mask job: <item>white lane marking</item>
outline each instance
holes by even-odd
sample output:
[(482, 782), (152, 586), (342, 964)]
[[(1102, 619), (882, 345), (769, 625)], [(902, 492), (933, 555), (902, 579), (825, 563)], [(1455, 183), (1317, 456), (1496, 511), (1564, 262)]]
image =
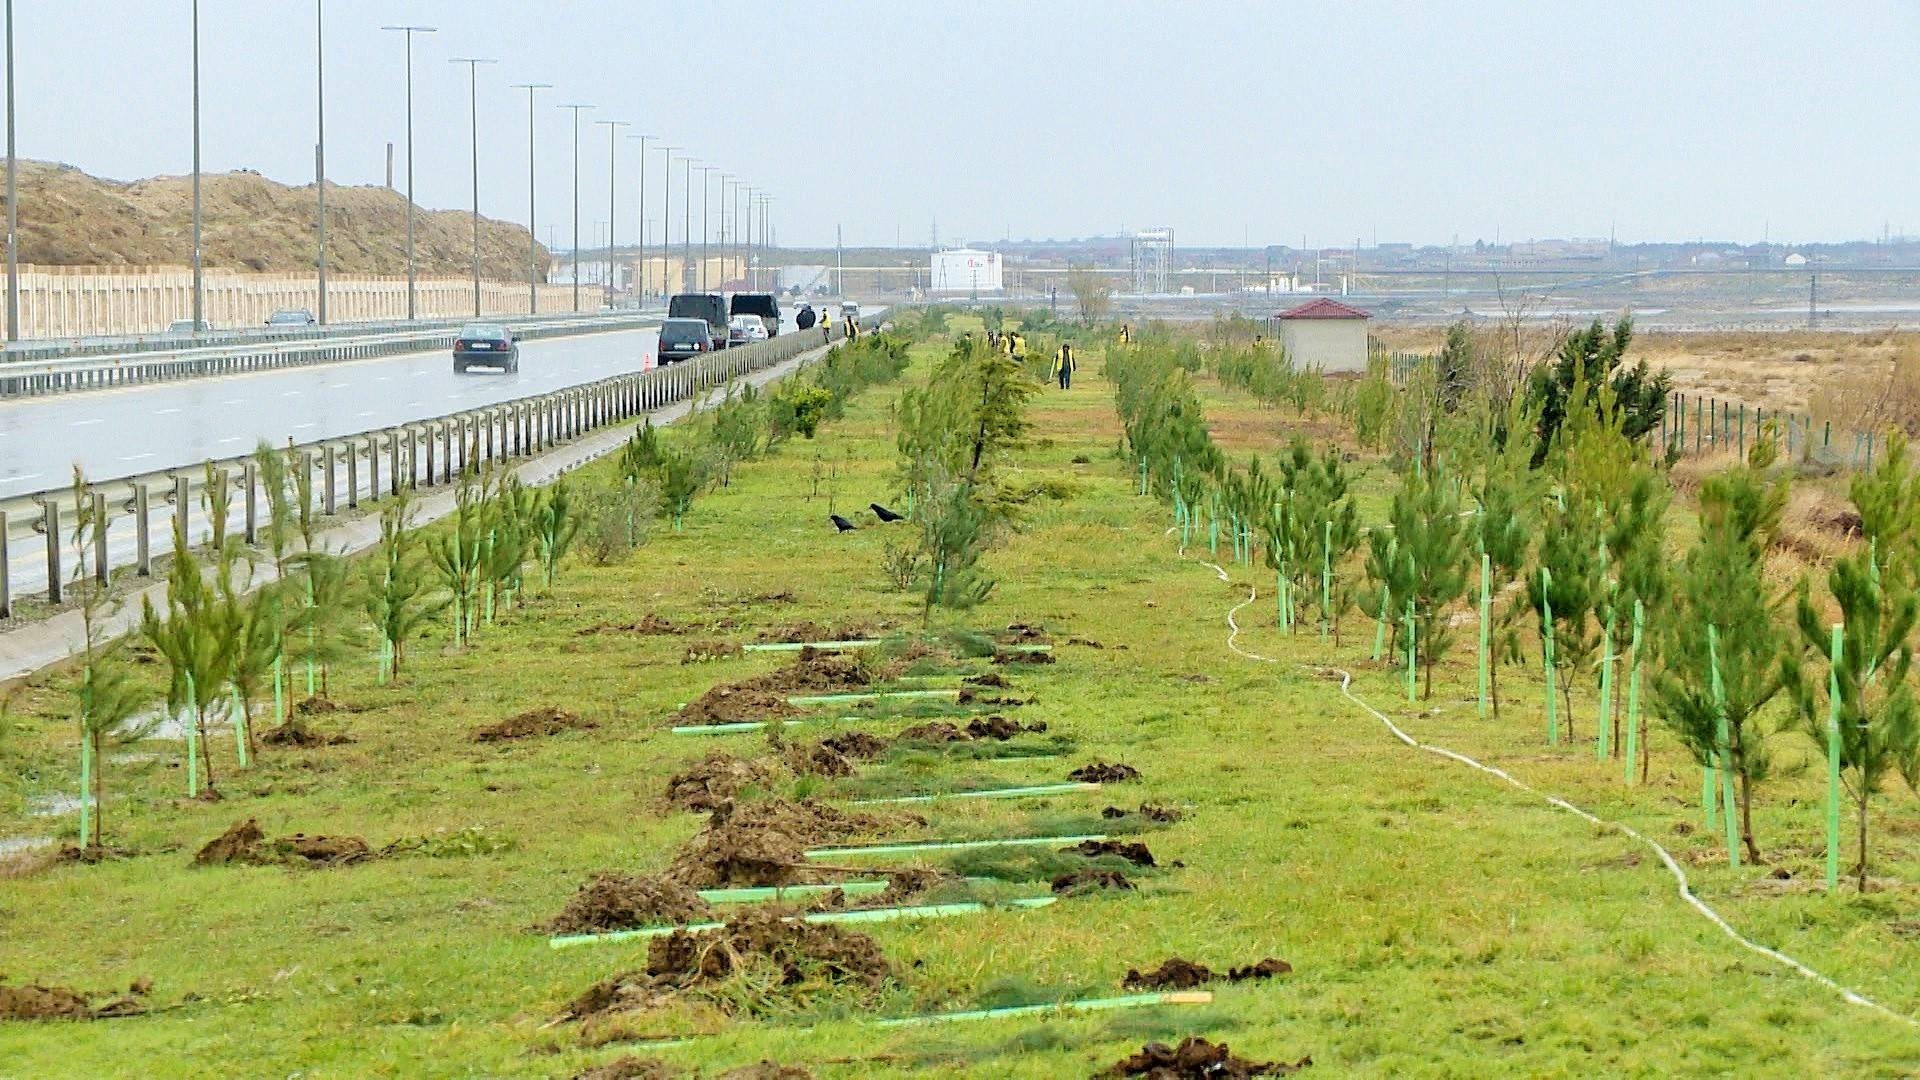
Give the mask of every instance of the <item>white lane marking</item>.
[(318, 424), (311, 422), (300, 424), (293, 426), (293, 430), (300, 430), (314, 427)]
[(231, 399), (217, 403), (223, 406), (239, 405), (244, 403), (242, 399)]
[(381, 375), (383, 376), (377, 376), (374, 381), (383, 382), (390, 381), (390, 376)]
[(426, 377), (435, 373), (431, 371), (423, 371), (425, 370), (412, 373), (412, 377)]
[(71, 422), (70, 426), (75, 427), (88, 426), (105, 422), (104, 418), (89, 418)]
[(360, 418), (369, 417), (375, 414), (371, 411), (363, 411), (355, 414), (355, 418)]
[(154, 453), (142, 453), (131, 455), (118, 457), (118, 461), (127, 462), (142, 460), (153, 457)]
[(244, 442), (244, 437), (235, 436), (220, 439), (216, 442), (221, 445), (240, 442)]
[(23, 482), (41, 477), (44, 474), (38, 473), (31, 473), (3, 479), (0, 479), (0, 484), (11, 484)]
[(298, 396), (303, 392), (299, 390), (289, 390), (283, 392), (281, 396), (286, 397)]
[(344, 388), (348, 387), (352, 384), (348, 382), (339, 382), (330, 384), (327, 388), (332, 389)]
[(184, 410), (178, 407), (172, 407), (154, 410), (153, 415), (165, 415), (178, 413)]

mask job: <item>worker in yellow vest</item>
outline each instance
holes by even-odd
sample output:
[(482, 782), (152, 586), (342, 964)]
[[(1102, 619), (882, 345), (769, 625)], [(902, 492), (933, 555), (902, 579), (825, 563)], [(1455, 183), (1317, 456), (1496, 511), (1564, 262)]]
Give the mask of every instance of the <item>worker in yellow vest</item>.
[(1070, 390), (1072, 373), (1077, 366), (1070, 343), (1062, 342), (1054, 360), (1052, 374), (1057, 378), (1060, 389)]

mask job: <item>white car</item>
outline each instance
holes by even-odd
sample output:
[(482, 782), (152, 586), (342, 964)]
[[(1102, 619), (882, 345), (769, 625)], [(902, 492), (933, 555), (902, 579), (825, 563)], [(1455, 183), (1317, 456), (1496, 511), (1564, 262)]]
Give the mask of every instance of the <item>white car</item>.
[(735, 315), (728, 322), (728, 347), (767, 340), (769, 336), (763, 321), (758, 315)]

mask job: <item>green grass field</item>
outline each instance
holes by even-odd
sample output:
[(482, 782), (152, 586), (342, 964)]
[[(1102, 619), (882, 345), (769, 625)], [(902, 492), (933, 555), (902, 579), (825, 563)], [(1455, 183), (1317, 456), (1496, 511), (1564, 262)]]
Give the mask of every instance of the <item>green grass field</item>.
[[(1904, 789), (1880, 803), (1875, 873), (1905, 880), (1865, 897), (1817, 892), (1824, 843), (1817, 768), (1773, 782), (1755, 812), (1763, 847), (1793, 878), (1771, 882), (1768, 867), (1729, 870), (1698, 819), (1699, 774), (1656, 727), (1652, 785), (1629, 787), (1583, 743), (1546, 748), (1538, 681), (1509, 668), (1505, 717), (1477, 719), (1470, 633), (1441, 668), (1433, 701), (1408, 705), (1399, 673), (1367, 661), (1372, 628), (1355, 615), (1341, 648), (1274, 629), (1270, 571), (1229, 565), (1224, 583), (1195, 550), (1177, 552), (1166, 507), (1136, 494), (1110, 397), (1090, 350), (1074, 390), (1035, 398), (1031, 446), (1000, 466), (1011, 478), (1070, 480), (1071, 498), (1034, 502), (985, 563), (1000, 585), (985, 606), (935, 623), (994, 629), (1019, 621), (1047, 627), (1058, 663), (1014, 670), (1015, 714), (1073, 742), (1061, 758), (969, 760), (915, 754), (848, 783), (872, 793), (1059, 781), (1086, 761), (1127, 762), (1144, 778), (1104, 791), (1016, 800), (956, 800), (870, 840), (1032, 834), (1098, 823), (1100, 807), (1149, 801), (1187, 808), (1185, 820), (1141, 836), (1168, 870), (1141, 878), (1138, 892), (1069, 897), (1048, 908), (865, 927), (902, 975), (875, 999), (837, 993), (747, 1019), (696, 1005), (648, 1014), (628, 1034), (690, 1039), (672, 1046), (583, 1045), (578, 1025), (551, 1021), (594, 981), (644, 964), (644, 942), (555, 950), (530, 926), (551, 916), (593, 871), (657, 872), (701, 821), (661, 810), (664, 779), (711, 749), (760, 750), (761, 737), (668, 735), (677, 704), (786, 660), (764, 653), (683, 665), (686, 638), (579, 631), (655, 613), (739, 640), (796, 620), (919, 623), (917, 602), (885, 584), (879, 558), (888, 531), (860, 507), (890, 498), (892, 387), (868, 391), (818, 437), (748, 466), (621, 566), (570, 565), (556, 585), (457, 653), (423, 641), (399, 686), (375, 687), (373, 662), (334, 675), (333, 697), (362, 710), (317, 719), (353, 744), (267, 751), (255, 769), (235, 772), (230, 738), (215, 743), (223, 802), (185, 802), (176, 750), (109, 772), (108, 842), (130, 856), (0, 881), (0, 969), (8, 980), (108, 991), (151, 977), (150, 1015), (82, 1023), (0, 1023), (0, 1076), (568, 1076), (628, 1052), (659, 1057), (703, 1076), (768, 1058), (831, 1076), (1084, 1077), (1153, 1039), (1203, 1033), (1256, 1060), (1314, 1059), (1312, 1076), (1904, 1076), (1920, 1072), (1920, 1026), (1864, 1008), (1742, 947), (1686, 904), (1649, 848), (1473, 770), (1404, 746), (1315, 667), (1351, 670), (1354, 690), (1418, 738), (1471, 755), (1672, 848), (1704, 899), (1752, 939), (1789, 954), (1908, 1018), (1920, 1012), (1920, 812)], [(873, 1027), (872, 1017), (1120, 993), (1122, 975), (1177, 955), (1220, 969), (1274, 955), (1294, 965), (1291, 976), (1214, 988), (1212, 1004), (899, 1030)], [(478, 827), (504, 850), (309, 870), (189, 867), (198, 846), (248, 816), (268, 833), (354, 834), (371, 842)], [(48, 674), (23, 699), (9, 747), (31, 793), (74, 787), (67, 682)], [(1230, 451), (1273, 450), (1297, 420), (1205, 382), (1210, 418)], [(514, 743), (475, 745), (471, 728), (546, 704), (580, 713), (598, 728)], [(1377, 519), (1388, 473), (1374, 466), (1362, 481), (1363, 519)], [(1229, 652), (1227, 614), (1256, 590), (1235, 644), (1267, 663)], [(1777, 735), (1783, 763), (1807, 757), (1803, 736)], [(841, 536), (826, 522), (830, 505), (863, 525)], [(837, 474), (809, 500), (816, 454)], [(48, 823), (12, 816), (0, 828), (24, 836)], [(1589, 687), (1577, 730), (1592, 731)]]

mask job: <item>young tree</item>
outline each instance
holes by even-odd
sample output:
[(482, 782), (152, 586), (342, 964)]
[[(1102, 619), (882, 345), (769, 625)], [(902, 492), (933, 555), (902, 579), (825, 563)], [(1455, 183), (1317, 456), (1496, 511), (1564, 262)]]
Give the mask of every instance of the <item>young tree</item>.
[(580, 516), (565, 478), (561, 478), (538, 494), (532, 519), (532, 535), (536, 557), (541, 568), (543, 586), (550, 589), (557, 575), (559, 563), (571, 546), (580, 528)]
[(174, 715), (185, 709), (189, 714), (189, 791), (198, 794), (199, 761), (204, 761), (207, 793), (215, 792), (215, 777), (208, 748), (208, 711), (220, 703), (225, 679), (232, 666), (231, 649), (236, 637), (228, 614), (205, 579), (201, 565), (187, 539), (176, 523), (172, 561), (168, 573), (167, 613), (163, 618), (149, 597), (143, 600), (142, 634), (169, 665), (170, 674), (167, 705)]
[[(1527, 576), (1526, 599), (1540, 627), (1544, 662), (1551, 662), (1569, 737), (1573, 737), (1572, 689), (1576, 672), (1588, 670), (1601, 641), (1594, 619), (1600, 596), (1599, 554), (1602, 536), (1599, 508), (1563, 491), (1545, 504), (1541, 515), (1537, 565)], [(1551, 655), (1546, 654), (1548, 635), (1552, 640)]]
[(713, 414), (711, 430), (711, 445), (714, 451), (721, 486), (729, 487), (733, 465), (750, 460), (759, 455), (764, 424), (759, 393), (751, 384), (743, 384), (737, 396), (730, 387), (725, 398)]
[(304, 590), (304, 602), (295, 606), (285, 626), (293, 643), (293, 657), (303, 663), (309, 673), (310, 692), (326, 699), (329, 695), (331, 665), (351, 659), (356, 653), (356, 638), (359, 627), (354, 617), (348, 561), (342, 556), (322, 550), (308, 550), (295, 557), (296, 587)]
[(922, 535), (921, 548), (926, 560), (921, 569), (923, 626), (929, 625), (934, 606), (966, 610), (985, 600), (995, 583), (980, 572), (978, 564), (989, 537), (988, 515), (969, 485), (938, 476), (918, 509)]
[(1671, 380), (1669, 373), (1652, 371), (1644, 359), (1628, 367), (1625, 355), (1632, 337), (1632, 319), (1622, 316), (1609, 332), (1597, 318), (1589, 328), (1569, 334), (1561, 344), (1554, 362), (1533, 369), (1527, 397), (1538, 418), (1534, 463), (1544, 461), (1561, 425), (1574, 409), (1596, 407), (1601, 386), (1610, 388), (1615, 406), (1623, 412), (1623, 429), (1628, 438), (1637, 440), (1657, 428), (1664, 413)]
[(464, 474), (456, 493), (456, 503), (447, 528), (428, 536), (428, 553), (447, 592), (452, 612), (454, 648), (463, 645), (471, 634), (476, 605), (485, 575), (487, 531), (486, 509), (477, 477), (470, 472)]
[(1423, 700), (1431, 698), (1433, 666), (1450, 646), (1452, 634), (1446, 609), (1462, 596), (1466, 585), (1466, 565), (1470, 522), (1461, 516), (1457, 489), (1450, 479), (1429, 471), (1415, 470), (1404, 474), (1402, 487), (1394, 496), (1389, 516), (1401, 555), (1409, 568), (1399, 601), (1403, 606), (1410, 601), (1414, 609), (1415, 655), (1424, 672)]
[(427, 579), (426, 568), (418, 554), (418, 534), (411, 529), (412, 509), (404, 492), (381, 509), (381, 537), (366, 565), (365, 608), (383, 645), (383, 679), (399, 677), (405, 660), (406, 644), (448, 604), (448, 597), (434, 595)]
[(233, 719), (247, 747), (248, 757), (257, 756), (259, 749), (253, 719), (256, 704), (270, 696), (274, 666), (281, 654), (282, 614), (281, 609), (282, 589), (275, 585), (253, 588), (250, 567), (243, 576), (241, 552), (232, 544), (215, 551), (216, 566), (214, 578), (221, 623), (231, 635), (226, 681), (233, 691), (237, 707)]
[(1499, 717), (1498, 671), (1505, 661), (1521, 659), (1519, 624), (1525, 606), (1524, 594), (1509, 597), (1509, 588), (1526, 573), (1531, 561), (1539, 502), (1544, 488), (1540, 474), (1529, 466), (1531, 443), (1518, 433), (1526, 431), (1523, 414), (1510, 405), (1504, 427), (1486, 422), (1481, 428), (1489, 451), (1479, 458), (1479, 473), (1471, 495), (1479, 508), (1475, 523), (1479, 552), (1487, 556), (1489, 574), (1488, 591), (1494, 602), (1487, 631), (1491, 653), (1488, 666), (1489, 695), (1494, 717)]
[(1748, 465), (1708, 478), (1701, 489), (1701, 534), (1684, 562), (1661, 637), (1661, 667), (1652, 682), (1655, 707), (1704, 768), (1719, 763), (1731, 783), (1737, 779), (1742, 844), (1751, 862), (1761, 859), (1750, 818), (1754, 791), (1770, 772), (1770, 754), (1756, 715), (1782, 688), (1782, 663), (1787, 654), (1786, 628), (1776, 621), (1765, 572), (1765, 553), (1786, 505), (1787, 484), (1766, 482), (1759, 467)]
[(72, 493), (75, 525), (71, 534), (74, 574), (69, 593), (77, 600), (83, 628), (80, 679), (75, 696), (81, 746), (81, 848), (96, 851), (103, 847), (106, 752), (107, 744), (135, 741), (150, 733), (156, 721), (140, 723), (136, 719), (147, 702), (118, 656), (118, 645), (102, 642), (100, 622), (110, 612), (109, 590), (89, 573), (87, 556), (105, 523), (97, 520), (91, 488), (78, 465), (73, 470)]

